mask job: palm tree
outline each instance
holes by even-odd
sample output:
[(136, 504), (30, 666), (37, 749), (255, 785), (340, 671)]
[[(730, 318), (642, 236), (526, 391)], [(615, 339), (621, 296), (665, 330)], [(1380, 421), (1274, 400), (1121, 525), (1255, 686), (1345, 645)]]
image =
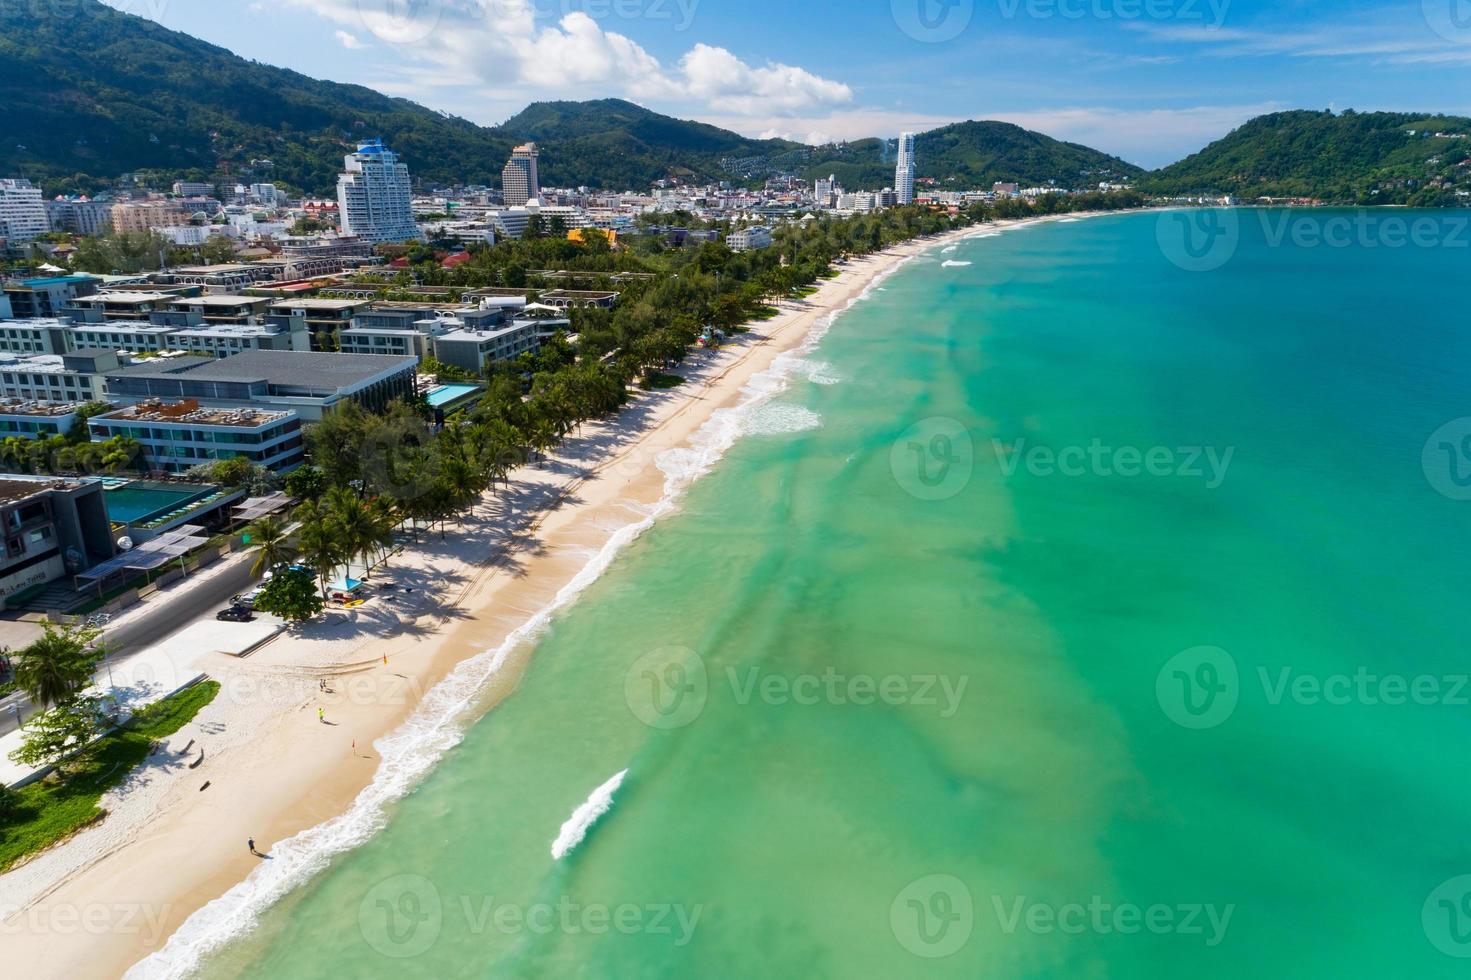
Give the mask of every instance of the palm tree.
[(252, 576), (259, 576), (266, 570), (275, 568), (290, 561), (295, 554), (295, 549), (290, 541), (284, 522), (274, 517), (264, 517), (246, 529), (251, 541), (251, 547), (256, 553), (256, 558), (251, 570)]
[(36, 705), (50, 707), (70, 701), (92, 684), (94, 673), (105, 652), (93, 643), (99, 634), (98, 630), (58, 625), (42, 620), (43, 636), (19, 652), (15, 659), (14, 670), (16, 684)]
[(298, 512), (301, 519), (301, 526), (298, 536), (298, 548), (301, 558), (315, 573), (324, 598), (328, 595), (327, 585), (332, 575), (348, 557), (332, 511), (319, 501), (312, 501), (302, 505)]

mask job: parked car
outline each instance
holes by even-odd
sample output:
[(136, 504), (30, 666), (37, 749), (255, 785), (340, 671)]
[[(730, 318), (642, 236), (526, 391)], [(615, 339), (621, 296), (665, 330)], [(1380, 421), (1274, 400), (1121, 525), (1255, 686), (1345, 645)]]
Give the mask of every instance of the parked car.
[(235, 604), (217, 613), (217, 620), (231, 622), (251, 622), (254, 616), (252, 609), (242, 604)]

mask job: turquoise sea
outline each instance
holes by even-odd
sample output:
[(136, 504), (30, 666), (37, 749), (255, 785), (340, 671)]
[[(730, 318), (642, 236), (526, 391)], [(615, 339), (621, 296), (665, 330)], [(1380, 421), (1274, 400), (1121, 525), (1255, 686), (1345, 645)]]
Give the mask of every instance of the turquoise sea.
[[(1465, 212), (1247, 211), (1109, 216), (1014, 229), (916, 258), (840, 318), (775, 396), (739, 420), (746, 435), (543, 634), (519, 690), (477, 721), (367, 841), (324, 862), (201, 967), (207, 978), (709, 977), (1304, 978), (1466, 976), (1471, 937), (1471, 663), (1461, 628), (1471, 544), (1471, 420), (1466, 292), (1471, 266)], [(149, 968), (190, 962), (181, 942)], [(195, 938), (243, 921), (219, 914)]]

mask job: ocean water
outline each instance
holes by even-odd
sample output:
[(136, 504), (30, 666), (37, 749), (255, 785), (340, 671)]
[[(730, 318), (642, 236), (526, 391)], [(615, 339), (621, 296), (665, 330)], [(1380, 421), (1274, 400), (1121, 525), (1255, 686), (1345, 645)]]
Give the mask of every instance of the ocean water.
[(335, 854), (325, 834), (291, 851), (269, 907), (245, 889), (212, 910), (146, 970), (165, 976), (226, 935), (200, 967), (205, 977), (714, 977), (1303, 978), (1464, 976), (1471, 951), (1471, 693), (1462, 621), (1471, 532), (1471, 340), (1465, 305), (1471, 241), (1455, 213), (1241, 212), (1110, 216), (1010, 230), (916, 258), (838, 320), (805, 359), (764, 382), (765, 400), (716, 423), (705, 450), (722, 458), (548, 625), (517, 692), (454, 737), (439, 737), (440, 763)]

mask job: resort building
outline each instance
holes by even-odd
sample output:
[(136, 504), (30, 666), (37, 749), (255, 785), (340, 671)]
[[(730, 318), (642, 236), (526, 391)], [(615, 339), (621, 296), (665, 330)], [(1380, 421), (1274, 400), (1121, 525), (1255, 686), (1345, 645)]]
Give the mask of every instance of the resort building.
[(132, 354), (154, 354), (173, 348), (172, 337), (179, 328), (150, 322), (127, 321), (69, 324), (59, 332), (61, 348), (53, 352), (62, 353), (83, 350), (100, 350), (122, 351)]
[(84, 198), (77, 200), (56, 200), (44, 202), (52, 230), (88, 236), (109, 234), (112, 229), (111, 219), (112, 203), (91, 201)]
[(40, 188), (34, 187), (28, 179), (0, 179), (0, 236), (12, 244), (28, 243), (50, 231), (50, 222)]
[(344, 157), (345, 172), (339, 176), (338, 195), (342, 232), (370, 243), (422, 240), (423, 236), (414, 220), (411, 203), (411, 181), (408, 169), (380, 140), (361, 143), (356, 153)]
[(70, 275), (64, 276), (35, 278), (4, 282), (2, 289), (11, 309), (8, 315), (18, 318), (43, 318), (60, 316), (66, 308), (80, 298), (94, 295), (98, 290), (101, 280), (89, 275)]
[(105, 400), (106, 389), (105, 378), (106, 372), (117, 369), (120, 363), (116, 353), (109, 350), (77, 351), (62, 354), (22, 354), (0, 353), (0, 394), (9, 398), (22, 400), (78, 403)]
[(56, 354), (65, 352), (71, 348), (66, 346), (65, 334), (70, 328), (70, 320), (53, 318), (18, 320), (10, 319), (0, 320), (0, 351), (29, 354), (34, 353)]
[(94, 417), (87, 422), (94, 442), (127, 436), (141, 444), (146, 462), (154, 470), (177, 475), (207, 462), (244, 458), (280, 473), (299, 467), (305, 460), (301, 418), (293, 410), (271, 411), (250, 407), (203, 407), (197, 399), (170, 401), (152, 399)]
[(303, 298), (273, 302), (267, 309), (267, 321), (281, 327), (288, 327), (293, 332), (304, 327), (310, 334), (335, 332), (350, 326), (354, 317), (370, 308), (370, 301), (365, 299)]
[(0, 553), (0, 599), (8, 599), (22, 592), (38, 589), (62, 577), (84, 571), (116, 554), (101, 481), (79, 481), (0, 474), (0, 527), (3, 531), (4, 548)]
[(524, 206), (528, 201), (539, 198), (541, 193), (539, 184), (538, 165), (539, 150), (533, 141), (514, 148), (510, 159), (503, 169), (502, 177), (503, 197), (505, 204), (514, 207)]
[(40, 402), (6, 398), (0, 400), (0, 439), (13, 437), (27, 439), (48, 438), (69, 433), (76, 423), (80, 406), (75, 403)]
[(482, 377), (491, 362), (510, 359), (539, 348), (542, 338), (538, 322), (533, 320), (519, 320), (506, 324), (496, 311), (486, 311), (494, 314), (490, 317), (474, 317), (467, 315), (461, 320), (462, 328), (448, 331), (433, 338), (434, 356), (440, 362)]
[(564, 311), (573, 308), (591, 308), (612, 309), (616, 303), (619, 293), (610, 291), (570, 290), (559, 289), (543, 292), (537, 301), (542, 305)]
[(196, 313), (204, 323), (212, 325), (244, 325), (261, 323), (273, 301), (266, 297), (231, 295), (205, 295), (174, 300), (171, 305), (173, 309)]
[(286, 326), (230, 323), (201, 326), (176, 330), (167, 338), (171, 348), (221, 358), (252, 350), (287, 351), (310, 351), (310, 336), (299, 321)]
[(763, 226), (755, 226), (733, 232), (728, 236), (726, 245), (733, 251), (740, 252), (768, 247), (772, 244), (772, 234), (770, 229)]
[(114, 368), (106, 374), (107, 391), (112, 401), (136, 402), (154, 399), (193, 399), (205, 404), (254, 407), (295, 412), (303, 422), (318, 422), (326, 412), (345, 400), (354, 400), (370, 411), (384, 411), (394, 399), (413, 399), (417, 390), (417, 358), (318, 352), (251, 350), (221, 359), (192, 356), (154, 359), (146, 363)]
[(169, 310), (180, 296), (179, 292), (170, 292), (135, 290), (109, 290), (90, 296), (78, 298), (63, 310), (63, 314), (80, 321), (96, 323), (112, 320), (147, 321), (153, 312)]

